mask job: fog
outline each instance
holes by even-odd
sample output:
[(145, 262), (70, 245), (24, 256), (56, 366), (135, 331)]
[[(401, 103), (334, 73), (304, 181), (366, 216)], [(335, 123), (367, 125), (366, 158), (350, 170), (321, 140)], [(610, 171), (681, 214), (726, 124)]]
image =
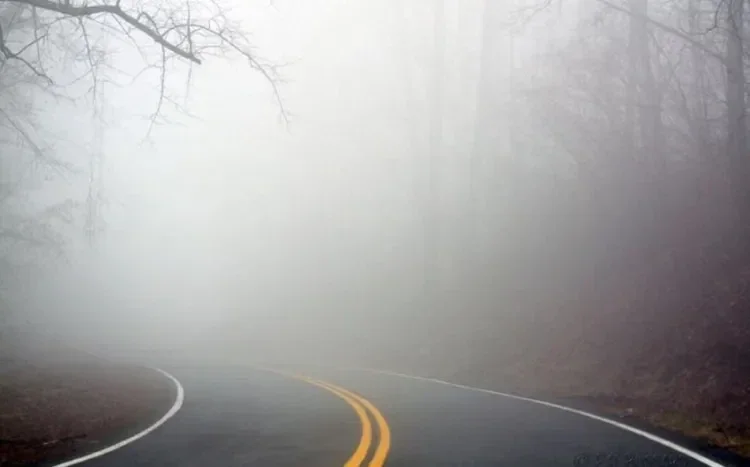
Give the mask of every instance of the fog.
[[(701, 0), (0, 0), (0, 377), (17, 372), (6, 391), (31, 406), (24, 374), (61, 374), (60, 382), (77, 378), (65, 358), (96, 373), (103, 359), (174, 370), (192, 366), (213, 399), (225, 380), (252, 378), (234, 363), (288, 368), (301, 364), (381, 369), (547, 400), (576, 400), (738, 449), (747, 447), (748, 384), (743, 362), (750, 362), (750, 189), (747, 16), (744, 1)], [(421, 406), (411, 412), (424, 422)]]
[[(515, 249), (508, 227), (516, 221), (495, 208), (511, 199), (496, 189), (513, 183), (513, 177), (502, 173), (502, 160), (476, 158), (478, 144), (495, 151), (509, 143), (502, 122), (518, 117), (508, 107), (513, 71), (532, 56), (544, 25), (523, 27), (530, 16), (517, 6), (490, 9), (502, 37), (485, 46), (493, 58), (482, 66), (484, 3), (477, 1), (446, 1), (440, 14), (434, 2), (255, 2), (238, 4), (227, 10), (251, 32), (252, 52), (275, 73), (268, 77), (239, 57), (211, 56), (198, 66), (178, 62), (171, 67), (162, 93), (159, 72), (142, 72), (141, 51), (116, 46), (111, 63), (126, 79), (117, 86), (104, 84), (97, 101), (50, 103), (43, 125), (65, 135), (68, 146), (56, 141), (56, 156), (77, 168), (73, 174), (46, 184), (33, 195), (36, 200), (71, 198), (80, 204), (74, 222), (62, 228), (68, 241), (62, 260), (47, 261), (11, 295), (34, 327), (89, 348), (115, 353), (167, 351), (180, 354), (253, 355), (273, 359), (318, 359), (372, 363), (406, 354), (431, 353), (442, 337), (456, 329), (472, 330), (460, 339), (482, 337), (482, 326), (471, 317), (490, 310), (504, 317), (489, 333), (500, 339), (520, 309), (494, 291), (493, 277), (526, 276), (508, 260), (491, 259), (501, 247)], [(479, 95), (481, 66), (492, 70), (492, 92)], [(484, 133), (476, 115), (491, 102)], [(557, 41), (565, 39), (565, 21), (559, 21)], [(159, 107), (161, 93), (173, 104)], [(94, 219), (95, 235), (86, 237)], [(542, 164), (561, 163), (552, 156)]]
[[(177, 68), (171, 87), (184, 98), (184, 111), (168, 108), (162, 123), (150, 130), (148, 117), (158, 98), (158, 75), (150, 74), (127, 86), (104, 90), (104, 124), (91, 117), (86, 106), (58, 104), (45, 121), (76, 143), (91, 141), (102, 130), (101, 229), (93, 243), (87, 242), (79, 221), (66, 227), (70, 242), (62, 262), (48, 262), (17, 299), (30, 311), (23, 316), (50, 332), (94, 348), (191, 350), (220, 347), (288, 353), (296, 358), (315, 352), (350, 355), (362, 344), (388, 346), (391, 339), (405, 339), (422, 318), (423, 207), (430, 155), (424, 154), (428, 136), (433, 32), (430, 3), (405, 6), (392, 2), (284, 2), (237, 5), (232, 13), (251, 31), (254, 51), (279, 69), (278, 103), (268, 80), (242, 60), (214, 57), (191, 69), (188, 87), (186, 65)], [(444, 154), (457, 166), (470, 148), (478, 69), (480, 2), (450, 2), (446, 27), (446, 58), (462, 65), (445, 76)], [(88, 186), (85, 158), (62, 145), (58, 156), (84, 169), (61, 183), (48, 183), (35, 197), (84, 199)], [(461, 184), (446, 166), (440, 202), (449, 211), (459, 210)], [(140, 70), (136, 55), (126, 51), (116, 55), (115, 66), (129, 72)]]
[[(588, 324), (616, 329), (629, 320), (633, 309), (647, 310), (649, 277), (678, 270), (671, 235), (676, 231), (705, 232), (689, 226), (719, 225), (723, 210), (690, 225), (680, 200), (693, 199), (681, 182), (704, 177), (688, 175), (715, 146), (696, 144), (694, 109), (701, 100), (706, 126), (719, 125), (709, 114), (722, 100), (707, 91), (717, 63), (700, 62), (706, 71), (700, 94), (681, 91), (694, 84), (692, 72), (676, 64), (689, 50), (677, 47), (663, 8), (655, 8), (655, 31), (668, 37), (651, 73), (630, 70), (650, 48), (638, 48), (620, 3), (584, 0), (565, 2), (450, 0), (439, 2), (283, 0), (226, 3), (221, 11), (233, 21), (222, 26), (247, 31), (252, 61), (205, 38), (199, 65), (186, 47), (162, 68), (157, 65), (165, 50), (145, 36), (134, 46), (121, 34), (102, 29), (73, 43), (108, 53), (51, 61), (48, 69), (63, 86), (64, 99), (44, 89), (29, 97), (41, 139), (65, 169), (35, 171), (21, 207), (70, 202), (70, 218), (53, 228), (61, 250), (33, 261), (35, 267), (4, 275), (4, 298), (17, 321), (94, 351), (123, 355), (176, 355), (343, 362), (394, 367), (423, 359), (481, 362), (511, 357), (543, 343), (549, 351), (563, 338), (575, 342)], [(581, 313), (598, 309), (610, 297), (627, 299), (588, 320)], [(656, 119), (643, 104), (658, 93), (663, 104)], [(99, 74), (85, 73), (101, 55), (108, 57)], [(628, 85), (624, 76), (643, 83)]]

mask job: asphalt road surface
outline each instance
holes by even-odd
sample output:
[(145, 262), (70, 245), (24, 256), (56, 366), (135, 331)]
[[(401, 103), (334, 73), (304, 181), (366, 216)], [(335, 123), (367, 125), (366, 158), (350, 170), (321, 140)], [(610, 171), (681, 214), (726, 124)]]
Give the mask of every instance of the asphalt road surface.
[(517, 466), (526, 467), (569, 466), (716, 466), (729, 464), (701, 461), (632, 432), (574, 413), (526, 401), (431, 382), (357, 370), (337, 370), (314, 368), (289, 370), (279, 373), (251, 367), (223, 366), (165, 368), (181, 382), (185, 396), (183, 406), (172, 418), (148, 435), (115, 451), (81, 464), (86, 467), (299, 466)]

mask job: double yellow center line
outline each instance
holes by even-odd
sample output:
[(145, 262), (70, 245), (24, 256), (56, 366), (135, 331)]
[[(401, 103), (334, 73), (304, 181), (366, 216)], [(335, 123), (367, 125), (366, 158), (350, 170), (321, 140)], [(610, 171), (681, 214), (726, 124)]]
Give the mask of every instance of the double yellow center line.
[[(375, 467), (382, 467), (385, 463), (390, 448), (391, 438), (389, 426), (381, 412), (369, 401), (361, 396), (334, 384), (306, 377), (299, 377), (307, 382), (327, 390), (338, 396), (349, 404), (357, 414), (362, 425), (362, 432), (358, 446), (343, 467), (358, 467), (362, 466)], [(373, 444), (373, 427), (369, 415), (373, 417), (379, 434), (377, 445), (368, 464), (366, 460)]]
[[(355, 393), (334, 384), (305, 376), (274, 370), (269, 370), (277, 373), (301, 380), (331, 392), (349, 404), (355, 411), (362, 425), (362, 431), (359, 443), (354, 452), (344, 465), (344, 467), (383, 467), (387, 458), (390, 449), (391, 441), (390, 429), (383, 415), (370, 401)], [(373, 452), (372, 448), (373, 441), (376, 436), (374, 431), (377, 431), (377, 443)], [(370, 417), (375, 421), (374, 427)], [(369, 462), (367, 460), (372, 450)]]

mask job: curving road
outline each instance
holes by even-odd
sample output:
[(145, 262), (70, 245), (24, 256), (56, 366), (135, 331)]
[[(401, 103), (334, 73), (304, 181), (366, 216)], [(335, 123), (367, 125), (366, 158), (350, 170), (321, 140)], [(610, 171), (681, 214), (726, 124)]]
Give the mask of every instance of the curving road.
[(226, 365), (196, 368), (178, 367), (168, 369), (182, 384), (186, 393), (183, 406), (171, 419), (148, 435), (120, 449), (84, 463), (85, 467), (298, 466), (531, 466), (687, 466), (696, 467), (734, 465), (726, 462), (719, 463), (692, 451), (677, 452), (674, 448), (619, 427), (575, 413), (531, 402), (429, 381), (367, 371), (308, 368), (282, 373), (255, 368)]

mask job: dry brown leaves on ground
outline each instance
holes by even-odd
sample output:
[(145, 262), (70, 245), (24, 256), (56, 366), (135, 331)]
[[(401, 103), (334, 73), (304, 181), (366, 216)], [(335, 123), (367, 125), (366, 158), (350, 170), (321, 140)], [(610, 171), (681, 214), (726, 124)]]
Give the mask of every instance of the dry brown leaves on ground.
[(13, 367), (0, 374), (0, 465), (11, 467), (53, 461), (92, 451), (149, 425), (162, 416), (172, 403), (174, 396), (173, 384), (154, 370), (112, 363), (89, 356), (66, 351), (65, 355), (56, 354), (13, 362)]

